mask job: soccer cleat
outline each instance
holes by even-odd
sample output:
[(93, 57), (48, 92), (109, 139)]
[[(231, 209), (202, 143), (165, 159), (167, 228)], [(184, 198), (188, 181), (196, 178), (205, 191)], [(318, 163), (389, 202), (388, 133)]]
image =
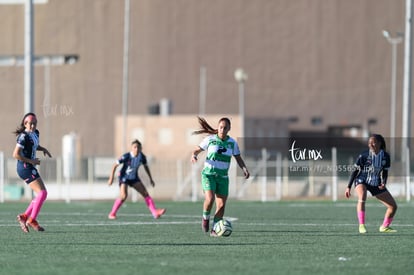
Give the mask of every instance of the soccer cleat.
[(109, 214), (108, 217), (108, 219), (113, 220), (117, 219), (116, 218), (116, 215)]
[(30, 219), (26, 222), (26, 226), (28, 227), (32, 227), (31, 228), (37, 231), (45, 231), (43, 227), (40, 226), (36, 220)]
[(210, 237), (219, 237), (216, 232), (212, 229), (210, 233)]
[(382, 226), (379, 228), (379, 232), (386, 233), (395, 233), (398, 231), (390, 227), (386, 227)]
[(160, 208), (162, 209), (156, 209), (154, 214), (153, 215), (154, 219), (157, 219), (160, 218), (164, 213), (165, 215), (166, 209)]
[(365, 225), (366, 224), (360, 224), (359, 227), (359, 233), (363, 234), (367, 233), (367, 231)]
[(209, 219), (204, 219), (203, 217), (202, 222), (202, 231), (204, 232), (208, 232), (209, 230)]
[(25, 214), (20, 214), (18, 215), (17, 216), (17, 221), (18, 221), (21, 228), (23, 232), (28, 233), (29, 231), (29, 230), (26, 224), (27, 219), (27, 215)]

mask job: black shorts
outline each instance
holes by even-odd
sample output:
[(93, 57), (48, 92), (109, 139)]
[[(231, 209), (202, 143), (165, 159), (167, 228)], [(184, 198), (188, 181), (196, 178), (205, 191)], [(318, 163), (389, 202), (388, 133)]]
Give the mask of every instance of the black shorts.
[(121, 184), (125, 184), (132, 187), (134, 185), (137, 183), (140, 183), (141, 182), (140, 178), (138, 178), (133, 180), (129, 180), (121, 179), (120, 177), (119, 182), (119, 187)]
[(17, 165), (17, 173), (20, 178), (27, 184), (29, 184), (34, 181), (41, 177), (40, 176), (36, 168), (32, 165), (25, 163), (20, 163), (20, 161)]
[(381, 189), (380, 190), (378, 186), (373, 186), (368, 184), (364, 182), (355, 182), (355, 187), (360, 184), (363, 184), (366, 188), (371, 194), (372, 196), (376, 196), (387, 191), (387, 188)]

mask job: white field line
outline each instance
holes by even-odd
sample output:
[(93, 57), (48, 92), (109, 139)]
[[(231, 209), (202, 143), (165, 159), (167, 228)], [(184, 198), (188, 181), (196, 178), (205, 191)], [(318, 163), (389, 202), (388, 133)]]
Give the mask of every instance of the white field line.
[[(201, 215), (168, 215), (168, 219), (172, 218), (177, 219), (191, 219), (191, 221), (181, 221), (173, 220), (163, 221), (162, 218), (156, 220), (150, 221), (127, 221), (123, 222), (122, 219), (124, 217), (151, 217), (151, 214), (121, 214), (117, 215), (118, 219), (114, 221), (114, 220), (107, 220), (107, 214), (99, 213), (64, 213), (42, 212), (42, 216), (46, 217), (51, 216), (79, 217), (80, 216), (88, 217), (93, 216), (101, 216), (105, 221), (92, 222), (85, 220), (81, 220), (77, 223), (72, 222), (68, 223), (62, 222), (62, 219), (56, 220), (51, 219), (46, 222), (42, 223), (45, 227), (54, 226), (109, 226), (132, 225), (163, 225), (167, 224), (171, 225), (190, 224), (197, 224), (201, 222)], [(14, 226), (18, 225), (17, 221), (10, 222), (11, 220), (4, 217), (0, 219), (0, 227), (5, 227)], [(232, 222), (239, 220), (235, 217), (224, 217)]]
[[(150, 214), (119, 214), (117, 220), (107, 220), (106, 214), (102, 213), (83, 213), (75, 212), (71, 213), (43, 212), (44, 217), (54, 216), (65, 217), (79, 217), (102, 216), (102, 221), (93, 222), (85, 220), (80, 220), (76, 223), (73, 222), (69, 223), (62, 222), (62, 220), (53, 219), (41, 224), (48, 227), (60, 226), (58, 227), (67, 226), (75, 227), (90, 226), (111, 226), (134, 225), (171, 225), (194, 224), (200, 223), (200, 215), (177, 215), (171, 214), (158, 220), (146, 221), (122, 221), (122, 217), (150, 217)], [(323, 224), (319, 223), (282, 223), (274, 222), (258, 223), (240, 222), (237, 217), (224, 217), (232, 222), (239, 221), (236, 223), (248, 226), (264, 226), (287, 227), (304, 227), (302, 226), (311, 227), (323, 226), (326, 227), (333, 227), (356, 226), (356, 223), (327, 223)], [(8, 218), (3, 216), (0, 220), (0, 227), (13, 227), (18, 226), (17, 222)], [(403, 224), (393, 223), (398, 227), (414, 227), (414, 224)], [(179, 219), (188, 219), (181, 222)], [(367, 224), (370, 226), (375, 226), (372, 224)], [(8, 212), (6, 216), (10, 216)], [(179, 220), (170, 220), (172, 219), (177, 219)], [(1, 215), (6, 213), (0, 213)], [(169, 220), (162, 220), (167, 219)]]

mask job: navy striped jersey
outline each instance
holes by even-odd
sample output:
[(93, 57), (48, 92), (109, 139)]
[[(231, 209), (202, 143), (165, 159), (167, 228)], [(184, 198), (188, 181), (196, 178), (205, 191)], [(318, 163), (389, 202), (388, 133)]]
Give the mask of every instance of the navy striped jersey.
[(117, 160), (117, 164), (123, 164), (119, 176), (121, 180), (121, 181), (130, 180), (137, 180), (139, 179), (138, 174), (138, 168), (139, 168), (141, 164), (145, 165), (147, 164), (147, 160), (145, 155), (141, 152), (135, 157), (130, 152), (124, 154)]
[(359, 173), (356, 178), (356, 181), (360, 182), (364, 182), (370, 185), (375, 186), (379, 186), (381, 182), (381, 171), (390, 169), (390, 157), (388, 153), (382, 150), (377, 154), (376, 154), (368, 150), (359, 155), (356, 161), (355, 166), (359, 169)]
[[(29, 159), (36, 159), (36, 152), (39, 145), (39, 132), (40, 131), (36, 130), (33, 132), (27, 132), (25, 131), (21, 133), (17, 136), (17, 145), (18, 147), (22, 148), (22, 156)], [(23, 162), (19, 160), (18, 160), (18, 162)]]

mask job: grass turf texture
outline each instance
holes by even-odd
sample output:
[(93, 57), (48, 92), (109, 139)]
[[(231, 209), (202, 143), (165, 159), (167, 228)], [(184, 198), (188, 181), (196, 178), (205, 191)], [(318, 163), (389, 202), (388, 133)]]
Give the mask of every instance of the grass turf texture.
[(25, 209), (27, 203), (8, 202), (0, 205), (0, 274), (212, 274), (217, 273), (225, 274), (411, 274), (414, 253), (414, 204), (401, 202), (393, 226), (399, 232), (391, 234), (379, 233), (378, 229), (382, 221), (385, 208), (373, 199), (367, 205), (367, 234), (359, 235), (354, 202), (249, 202), (229, 201), (225, 216), (232, 221), (234, 232), (229, 238), (213, 238), (201, 232), (201, 212), (202, 202), (158, 202), (158, 206), (167, 208), (167, 214), (158, 220), (153, 219), (143, 202), (134, 203), (128, 202), (118, 211), (118, 220), (108, 220), (107, 215), (112, 206), (112, 202), (73, 202), (69, 204), (46, 201), (38, 220), (47, 231), (23, 233), (16, 221), (16, 215)]

